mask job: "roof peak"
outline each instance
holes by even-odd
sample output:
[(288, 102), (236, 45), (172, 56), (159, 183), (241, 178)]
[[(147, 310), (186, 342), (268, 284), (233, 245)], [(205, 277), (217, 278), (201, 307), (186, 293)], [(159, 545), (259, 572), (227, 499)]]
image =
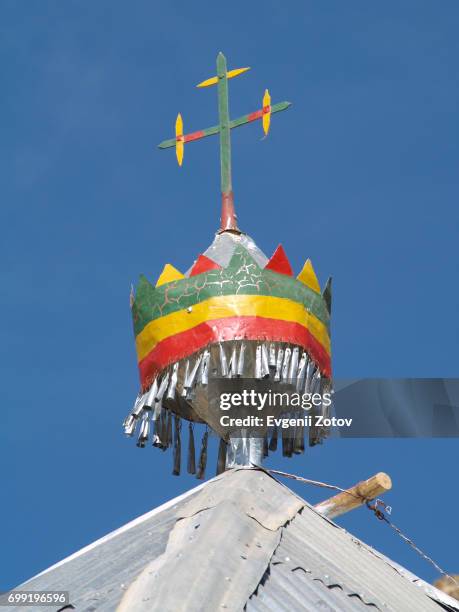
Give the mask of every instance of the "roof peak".
[(231, 610), (266, 611), (278, 610), (280, 600), (286, 609), (305, 610), (317, 609), (318, 601), (332, 609), (361, 612), (370, 605), (383, 609), (407, 609), (440, 612), (439, 602), (459, 611), (458, 603), (385, 557), (318, 513), (305, 501), (261, 468), (237, 468), (226, 472), (155, 509), (102, 538), (22, 585), (33, 590), (57, 590), (65, 583), (71, 594), (71, 604), (78, 609), (93, 599), (100, 608), (134, 612), (152, 611), (210, 611), (226, 607)]

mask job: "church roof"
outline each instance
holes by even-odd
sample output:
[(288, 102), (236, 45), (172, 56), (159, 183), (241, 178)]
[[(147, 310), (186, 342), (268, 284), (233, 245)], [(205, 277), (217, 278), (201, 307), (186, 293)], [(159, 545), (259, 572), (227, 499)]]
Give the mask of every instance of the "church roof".
[(422, 611), (459, 610), (458, 602), (424, 582), (321, 515), (306, 502), (263, 470), (246, 468), (230, 470), (138, 518), (65, 559), (25, 583), (22, 588), (30, 590), (68, 590), (73, 608), (85, 612), (110, 610), (129, 611), (194, 612), (245, 609), (249, 612), (320, 610), (337, 611), (387, 610)]

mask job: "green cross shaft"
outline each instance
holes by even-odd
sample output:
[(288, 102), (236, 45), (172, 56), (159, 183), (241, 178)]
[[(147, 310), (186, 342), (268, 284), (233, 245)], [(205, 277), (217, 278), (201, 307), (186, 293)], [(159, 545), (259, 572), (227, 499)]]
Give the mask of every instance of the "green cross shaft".
[(231, 167), (231, 142), (230, 133), (229, 102), (228, 90), (227, 67), (225, 56), (220, 52), (217, 57), (218, 96), (219, 123), (220, 133), (220, 153), (221, 175), (221, 189), (223, 196), (232, 194)]
[(217, 76), (215, 80), (217, 84), (218, 98), (219, 125), (185, 135), (178, 135), (174, 138), (162, 142), (158, 145), (161, 149), (180, 146), (211, 135), (220, 134), (220, 156), (221, 178), (222, 204), (221, 226), (220, 231), (229, 231), (240, 232), (237, 226), (232, 187), (231, 168), (231, 129), (261, 119), (267, 114), (271, 115), (287, 109), (291, 104), (290, 102), (283, 102), (267, 107), (262, 108), (256, 111), (233, 120), (230, 120), (228, 94), (228, 75), (226, 57), (220, 52), (217, 57)]

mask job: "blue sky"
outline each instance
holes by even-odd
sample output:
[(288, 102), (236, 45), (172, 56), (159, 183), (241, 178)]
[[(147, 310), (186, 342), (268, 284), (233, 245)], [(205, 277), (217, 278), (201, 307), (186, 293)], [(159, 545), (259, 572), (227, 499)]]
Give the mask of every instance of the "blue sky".
[[(459, 122), (458, 38), (459, 8), (457, 2), (335, 0), (249, 3), (80, 1), (36, 0), (25, 3), (3, 0), (0, 6), (1, 233), (1, 427), (0, 431), (2, 555), (0, 590), (9, 588), (120, 525), (197, 484), (190, 476), (171, 477), (171, 455), (148, 448), (142, 451), (122, 436), (120, 424), (132, 403), (138, 383), (129, 305), (129, 288), (142, 272), (154, 281), (167, 261), (184, 271), (211, 241), (219, 223), (219, 142), (214, 138), (186, 146), (184, 166), (179, 170), (172, 151), (158, 151), (155, 144), (172, 135), (176, 113), (181, 110), (187, 132), (215, 124), (217, 112), (215, 89), (197, 90), (193, 85), (215, 73), (215, 55), (223, 50), (230, 68), (251, 65), (253, 70), (230, 83), (230, 110), (233, 117), (259, 108), (265, 86), (270, 88), (273, 101), (290, 100), (293, 108), (273, 117), (270, 137), (263, 141), (259, 123), (233, 132), (233, 182), (240, 225), (268, 255), (282, 242), (297, 272), (310, 256), (322, 283), (330, 273), (334, 276), (333, 361), (336, 377), (454, 377), (458, 376), (459, 290), (457, 283)], [(383, 469), (393, 476), (394, 488), (386, 499), (394, 508), (392, 519), (447, 570), (459, 573), (459, 562), (446, 509), (458, 504), (459, 494), (451, 485), (458, 457), (458, 440), (331, 440), (294, 460), (271, 459), (271, 466), (346, 487)], [(342, 518), (340, 524), (431, 582), (437, 574), (365, 509)], [(323, 492), (296, 485), (295, 490), (314, 503), (325, 496)]]

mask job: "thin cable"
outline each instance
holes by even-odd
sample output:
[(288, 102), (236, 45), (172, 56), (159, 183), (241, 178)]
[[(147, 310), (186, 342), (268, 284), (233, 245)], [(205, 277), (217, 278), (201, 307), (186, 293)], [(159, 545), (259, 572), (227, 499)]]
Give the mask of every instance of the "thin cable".
[(385, 522), (411, 547), (425, 560), (429, 562), (437, 571), (446, 577), (459, 587), (459, 582), (452, 576), (446, 572), (430, 557), (425, 553), (407, 536), (394, 524), (386, 516), (378, 507), (379, 504), (386, 510), (386, 504), (379, 499), (376, 499), (374, 505), (371, 505), (368, 501), (366, 505), (369, 509), (374, 512), (375, 516), (380, 520)]
[(364, 498), (338, 486), (328, 484), (318, 481), (308, 479), (295, 475), (272, 469), (262, 468), (263, 469), (270, 473), (279, 475), (288, 478), (296, 480), (304, 483), (309, 484), (323, 488), (334, 490), (345, 493), (360, 500), (364, 500)]
[[(456, 579), (446, 572), (432, 559), (425, 553), (395, 525), (389, 520), (382, 510), (377, 507), (380, 505), (388, 512), (389, 507), (379, 499), (376, 499), (375, 504), (371, 505), (367, 499), (366, 504), (368, 509), (374, 512), (376, 518), (385, 522), (409, 545), (425, 560), (431, 564), (437, 571), (450, 580), (459, 588), (459, 583)], [(356, 495), (348, 490), (342, 488), (335, 485), (332, 485), (318, 481), (308, 479), (292, 474), (272, 469), (262, 468), (268, 472), (274, 474), (295, 480), (304, 483), (345, 493), (365, 502), (364, 497)]]

